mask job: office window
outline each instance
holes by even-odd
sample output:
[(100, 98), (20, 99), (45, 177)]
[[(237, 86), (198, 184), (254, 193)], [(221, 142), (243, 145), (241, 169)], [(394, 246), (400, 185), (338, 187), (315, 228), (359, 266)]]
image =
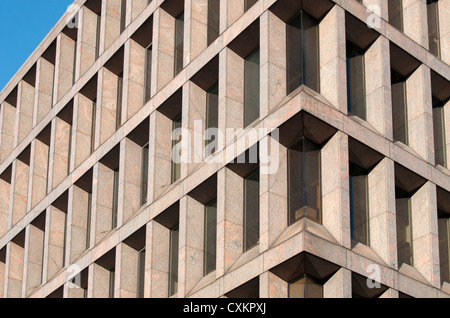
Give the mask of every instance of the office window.
[(207, 44), (208, 46), (217, 39), (219, 35), (220, 17), (220, 0), (208, 0), (208, 4), (207, 29)]
[(151, 43), (147, 49), (146, 48), (145, 67), (145, 90), (144, 103), (145, 103), (150, 100), (151, 96), (151, 77), (152, 57), (152, 45)]
[(123, 73), (118, 74), (117, 85), (117, 92), (116, 111), (116, 130), (120, 128), (121, 124), (122, 116), (122, 108), (123, 88)]
[(289, 284), (289, 298), (323, 298), (323, 285), (309, 275), (305, 275), (297, 280)]
[(440, 58), (440, 43), (439, 20), (439, 9), (438, 0), (427, 0), (427, 13), (429, 44), (429, 51), (436, 56)]
[(217, 202), (216, 200), (205, 206), (204, 231), (204, 276), (212, 272), (216, 269), (216, 247), (217, 225)]
[(258, 0), (244, 0), (244, 12), (245, 12), (250, 9), (253, 5), (257, 3)]
[(286, 35), (287, 39), (287, 94), (289, 94), (301, 85), (305, 85), (319, 93), (319, 33), (318, 22), (304, 11), (302, 11), (287, 23)]
[(260, 53), (258, 48), (251, 53), (245, 58), (244, 65), (244, 127), (246, 127), (257, 119), (259, 118), (260, 84)]
[(127, 8), (126, 3), (127, 5), (127, 0), (121, 0), (121, 4), (120, 13), (121, 14), (120, 19), (120, 33), (121, 33), (125, 30), (126, 26), (126, 14)]
[(169, 257), (169, 297), (175, 295), (178, 290), (178, 260), (179, 238), (179, 228), (177, 224), (170, 232), (170, 236)]
[(450, 283), (450, 243), (449, 245), (450, 239), (450, 219), (449, 215), (444, 213), (445, 212), (438, 211), (438, 226), (439, 242), (440, 264), (441, 280)]
[(244, 253), (250, 249), (259, 243), (259, 170), (257, 170), (244, 179)]
[(391, 92), (392, 100), (393, 122), (393, 129), (394, 139), (408, 145), (408, 121), (407, 110), (406, 87), (406, 78), (399, 74), (395, 71), (391, 69)]
[(346, 53), (347, 57), (347, 89), (348, 111), (357, 116), (365, 120), (366, 120), (366, 108), (365, 85), (365, 74), (364, 51), (348, 40)]
[(399, 30), (403, 32), (403, 6), (402, 4), (403, 0), (389, 0), (388, 3), (388, 9), (389, 23), (393, 26)]
[(288, 149), (288, 183), (289, 221), (290, 225), (304, 217), (306, 217), (318, 223), (321, 223), (321, 188), (320, 167), (321, 163), (320, 154), (320, 147), (306, 138), (302, 138), (300, 141)]
[(109, 298), (114, 298), (115, 279), (115, 268), (112, 268), (109, 275)]
[[(181, 134), (179, 134), (177, 139), (173, 140), (172, 143), (172, 151), (175, 151), (172, 155), (171, 181), (172, 183), (176, 182), (180, 177), (181, 168), (181, 164), (180, 151), (179, 146), (181, 146)], [(173, 127), (172, 125), (173, 131), (174, 131), (181, 128), (182, 125), (181, 116), (180, 114), (173, 122)]]
[(175, 20), (175, 41), (174, 64), (174, 76), (176, 76), (183, 68), (183, 56), (184, 34), (184, 12), (182, 12)]
[[(206, 125), (205, 130), (207, 131), (212, 128), (218, 128), (218, 83), (216, 83), (207, 91), (206, 100), (207, 98), (206, 105)], [(208, 133), (206, 137), (205, 146), (205, 157), (207, 157), (215, 152), (217, 145), (217, 140), (211, 139), (212, 135)]]
[(113, 173), (113, 189), (112, 208), (112, 229), (116, 228), (117, 226), (118, 205), (118, 201), (119, 183), (119, 169), (115, 169)]
[(397, 231), (397, 240), (398, 262), (400, 266), (403, 262), (413, 267), (413, 256), (412, 233), (411, 203), (411, 198), (409, 194), (405, 193), (400, 189), (396, 187), (396, 209)]
[(350, 164), (349, 186), (350, 192), (350, 210), (351, 232), (351, 238), (354, 240), (369, 246), (369, 210), (368, 197), (369, 193), (368, 184), (368, 172), (361, 168), (351, 163)]
[(93, 102), (92, 113), (91, 119), (92, 121), (91, 126), (91, 130), (90, 149), (90, 154), (92, 154), (95, 150), (95, 138), (96, 120), (96, 113), (97, 103), (96, 98)]
[(148, 171), (149, 151), (149, 143), (142, 148), (142, 153), (141, 174), (141, 198), (140, 202), (142, 206), (147, 203), (148, 185)]
[(90, 247), (90, 238), (91, 224), (92, 206), (92, 194), (90, 193), (88, 193), (88, 204), (87, 209), (86, 228), (86, 249), (89, 249)]
[(438, 164), (444, 167), (447, 167), (447, 163), (446, 152), (447, 152), (446, 145), (445, 122), (444, 111), (444, 107), (445, 103), (443, 103), (433, 98), (433, 123), (434, 139), (435, 159), (436, 165)]
[(137, 275), (138, 273), (137, 280), (137, 298), (144, 298), (145, 277), (145, 248), (138, 252), (138, 266)]

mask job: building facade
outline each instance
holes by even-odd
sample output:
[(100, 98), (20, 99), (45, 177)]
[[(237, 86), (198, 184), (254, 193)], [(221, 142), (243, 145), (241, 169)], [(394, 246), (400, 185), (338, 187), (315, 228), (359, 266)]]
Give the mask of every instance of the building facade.
[(0, 297), (102, 298), (111, 297), (262, 297), (325, 297), (354, 298), (450, 297), (450, 65), (450, 0), (76, 0), (0, 94)]

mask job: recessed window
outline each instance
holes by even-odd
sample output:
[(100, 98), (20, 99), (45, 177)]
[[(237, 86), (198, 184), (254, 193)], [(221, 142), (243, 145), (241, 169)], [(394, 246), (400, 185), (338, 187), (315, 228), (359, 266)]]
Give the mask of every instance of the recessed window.
[(217, 201), (215, 200), (209, 204), (205, 206), (204, 231), (204, 276), (212, 272), (216, 269), (216, 256), (217, 218)]
[(436, 56), (440, 57), (440, 43), (439, 20), (439, 0), (427, 0), (427, 15), (428, 27), (429, 47), (429, 51)]
[(391, 93), (392, 99), (393, 121), (393, 129), (394, 139), (408, 145), (408, 120), (407, 109), (406, 86), (406, 78), (401, 75), (392, 69), (391, 70)]
[(244, 12), (248, 11), (253, 5), (257, 3), (258, 0), (244, 0)]
[(301, 85), (305, 85), (319, 93), (319, 33), (318, 22), (312, 17), (302, 10), (301, 12), (289, 21), (286, 26), (287, 48), (287, 94), (289, 94)]
[(219, 35), (220, 17), (220, 0), (208, 0), (208, 5), (207, 28), (207, 44), (208, 46), (217, 39)]
[(109, 275), (109, 298), (114, 298), (115, 279), (115, 268), (114, 268), (110, 270)]
[(350, 210), (351, 232), (351, 238), (356, 241), (369, 246), (369, 206), (368, 171), (367, 171), (350, 162), (349, 189), (350, 187)]
[(439, 244), (440, 264), (441, 280), (450, 283), (450, 243), (449, 245), (450, 239), (450, 215), (446, 214), (441, 211), (438, 211), (439, 218), (438, 219)]
[(145, 64), (145, 88), (144, 103), (145, 103), (150, 100), (151, 96), (151, 74), (152, 68), (151, 70), (152, 64), (152, 44), (151, 44), (147, 47), (146, 51)]
[(112, 208), (112, 229), (116, 228), (117, 226), (118, 206), (118, 202), (119, 182), (119, 169), (117, 168), (113, 173), (113, 189)]
[(259, 47), (245, 58), (244, 63), (244, 127), (246, 127), (259, 118), (260, 110), (259, 112), (260, 90), (260, 84), (259, 80), (260, 76), (260, 52)]
[(444, 108), (445, 104), (438, 100), (433, 97), (433, 126), (434, 138), (435, 160), (436, 164), (438, 164), (444, 167), (447, 167), (447, 156), (445, 126), (445, 121)]
[(257, 170), (244, 179), (244, 252), (247, 251), (259, 243), (259, 170)]
[(117, 92), (116, 111), (116, 130), (120, 128), (121, 124), (122, 116), (122, 108), (123, 88), (123, 73), (118, 74), (117, 85)]
[(145, 248), (138, 252), (138, 259), (137, 280), (137, 298), (144, 298), (145, 277)]
[(289, 298), (323, 298), (323, 285), (311, 276), (305, 275), (297, 280), (289, 284)]
[(175, 41), (174, 64), (174, 76), (178, 75), (178, 74), (183, 68), (183, 55), (184, 35), (184, 12), (180, 13), (175, 20)]
[(216, 83), (207, 91), (206, 98), (206, 125), (205, 129), (206, 133), (205, 150), (205, 157), (207, 157), (215, 152), (217, 145), (217, 141), (211, 137), (216, 135), (211, 131), (207, 130), (212, 129), (218, 128), (218, 83)]
[(305, 217), (310, 219), (321, 224), (321, 191), (320, 168), (321, 163), (320, 154), (320, 147), (306, 138), (303, 138), (288, 149), (288, 181), (289, 223), (290, 225)]
[(400, 189), (396, 187), (396, 206), (397, 240), (398, 261), (399, 265), (404, 263), (414, 267), (413, 258), (412, 223), (411, 208), (411, 195)]
[(403, 3), (402, 5), (403, 0), (389, 0), (388, 3), (388, 7), (389, 23), (396, 28), (401, 31), (403, 31)]
[(347, 90), (348, 112), (365, 120), (367, 116), (366, 114), (365, 77), (365, 73), (364, 50), (363, 50), (348, 40), (346, 53), (347, 57)]
[(170, 230), (169, 261), (169, 297), (175, 295), (178, 291), (178, 261), (179, 233), (179, 229), (178, 224)]
[[(173, 183), (177, 181), (180, 177), (181, 175), (181, 160), (180, 156), (181, 144), (181, 133), (176, 133), (178, 137), (172, 141), (172, 152), (173, 150), (172, 157), (171, 178), (171, 182)], [(179, 128), (180, 130), (182, 126), (182, 119), (180, 114), (173, 122), (172, 127), (172, 132), (177, 131), (179, 132)]]
[(148, 171), (149, 151), (149, 143), (142, 148), (142, 153), (141, 158), (142, 156), (141, 171), (141, 193), (140, 197), (141, 205), (142, 206), (147, 203), (148, 185)]

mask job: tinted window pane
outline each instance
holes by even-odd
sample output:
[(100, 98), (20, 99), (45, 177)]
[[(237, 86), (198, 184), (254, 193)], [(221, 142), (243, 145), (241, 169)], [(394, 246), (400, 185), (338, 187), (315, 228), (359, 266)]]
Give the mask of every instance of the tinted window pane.
[[(171, 180), (173, 184), (175, 182), (180, 178), (181, 166), (180, 160), (181, 162), (180, 153), (180, 149), (176, 148), (177, 145), (181, 143), (181, 135), (180, 133), (178, 139), (172, 141), (172, 151), (175, 151), (171, 158), (176, 160), (172, 160), (171, 176)], [(181, 116), (180, 116), (173, 121), (173, 132), (177, 129), (181, 128), (182, 124), (181, 120)]]
[(146, 60), (145, 79), (145, 98), (144, 102), (146, 102), (150, 100), (151, 94), (151, 76), (152, 56), (152, 45), (151, 45), (147, 48), (146, 55)]
[(142, 148), (142, 154), (141, 175), (141, 206), (145, 204), (147, 202), (148, 186), (148, 170), (149, 150), (149, 146), (148, 144)]
[(394, 136), (395, 140), (399, 141), (407, 145), (408, 143), (408, 120), (407, 115), (406, 92), (406, 83), (404, 78), (402, 78), (393, 71), (391, 71), (391, 90), (392, 102), (393, 120), (393, 124)]
[(313, 18), (306, 14), (303, 14), (303, 33), (304, 41), (303, 45), (304, 53), (304, 84), (319, 93), (319, 30), (318, 25), (313, 19)]
[(314, 279), (308, 276), (306, 276), (306, 298), (322, 298), (323, 296), (323, 286)]
[(351, 171), (350, 180), (350, 203), (351, 225), (351, 237), (355, 240), (366, 245), (369, 245), (368, 208), (368, 176), (365, 174), (361, 174)]
[(290, 21), (287, 25), (287, 30), (286, 28), (287, 36), (287, 94), (289, 94), (297, 88), (302, 85), (303, 81), (303, 73), (302, 69), (303, 59), (302, 40), (301, 21), (301, 14)]
[[(206, 121), (206, 128), (205, 126), (206, 131), (211, 128), (218, 128), (218, 82), (209, 89), (207, 93)], [(217, 140), (213, 139), (211, 135), (207, 131), (205, 146), (206, 146), (205, 151), (205, 158), (215, 152), (217, 145)]]
[(112, 204), (113, 202), (112, 211), (112, 229), (116, 228), (117, 224), (118, 203), (118, 199), (119, 181), (119, 171), (118, 169), (114, 171), (113, 180), (113, 199)]
[(117, 92), (116, 111), (116, 130), (121, 126), (122, 108), (123, 85), (123, 75), (122, 73), (118, 76), (117, 87)]
[(216, 40), (219, 35), (219, 31), (220, 11), (220, 0), (208, 0), (208, 20), (207, 43), (208, 47), (212, 42)]
[(397, 238), (398, 260), (400, 266), (403, 262), (413, 267), (412, 235), (411, 210), (411, 198), (396, 198), (396, 207), (397, 229)]
[(247, 56), (245, 60), (244, 71), (244, 128), (259, 118), (259, 106), (260, 84), (260, 63), (259, 48), (258, 48)]
[(444, 106), (433, 107), (433, 120), (434, 138), (435, 156), (436, 164), (439, 164), (444, 167), (447, 167), (446, 148), (446, 144), (445, 127)]
[(440, 263), (441, 280), (450, 283), (450, 252), (449, 240), (450, 236), (450, 223), (449, 218), (439, 218), (438, 221), (439, 241)]
[(389, 14), (389, 23), (393, 26), (397, 28), (398, 30), (403, 31), (403, 17), (402, 10), (403, 12), (402, 1), (404, 0), (389, 0), (388, 2), (389, 8), (388, 6)]
[(205, 207), (205, 229), (204, 254), (204, 275), (208, 274), (216, 269), (216, 244), (217, 222), (217, 202), (214, 202)]
[(183, 68), (183, 54), (184, 32), (184, 12), (183, 12), (176, 18), (175, 23), (175, 56), (174, 63), (175, 61), (174, 70), (174, 75), (176, 76)]
[(357, 116), (365, 120), (366, 120), (365, 83), (364, 64), (364, 52), (358, 48), (349, 41), (347, 44), (347, 87), (348, 111)]
[(145, 249), (144, 249), (139, 252), (138, 259), (138, 269), (137, 288), (137, 298), (144, 298), (145, 275)]
[(244, 184), (244, 250), (245, 252), (259, 243), (259, 170), (258, 170), (245, 179)]
[(440, 44), (439, 25), (438, 0), (427, 0), (428, 25), (429, 43), (429, 51), (436, 56), (440, 57)]
[(289, 298), (323, 298), (323, 285), (313, 278), (306, 275), (294, 282), (289, 284)]
[(252, 7), (258, 0), (244, 0), (244, 11), (246, 11)]
[(179, 236), (179, 230), (178, 225), (170, 231), (169, 261), (169, 296), (172, 296), (177, 293), (178, 285), (178, 258)]
[(305, 298), (305, 287), (306, 279), (307, 278), (303, 277), (298, 280), (290, 284), (289, 285), (289, 298)]

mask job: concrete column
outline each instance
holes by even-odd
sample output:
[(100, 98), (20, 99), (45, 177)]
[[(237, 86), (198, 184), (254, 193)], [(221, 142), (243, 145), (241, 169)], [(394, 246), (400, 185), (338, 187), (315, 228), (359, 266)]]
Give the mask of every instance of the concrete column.
[(29, 296), (41, 285), (42, 281), (43, 259), (45, 229), (44, 227), (44, 222), (42, 222), (42, 226), (41, 228), (35, 225), (31, 224), (26, 227), (25, 239), (25, 243), (24, 276), (24, 281), (22, 291), (22, 297), (24, 298)]
[(391, 91), (390, 78), (390, 59), (389, 40), (381, 35), (366, 52), (364, 56), (365, 60), (365, 71), (367, 121), (378, 131), (389, 140), (393, 140)]
[(14, 145), (14, 130), (16, 114), (16, 108), (5, 100), (1, 106), (0, 113), (0, 133), (1, 131), (0, 140), (0, 162), (2, 162), (9, 156), (13, 149)]
[(18, 94), (17, 111), (15, 125), (14, 133), (15, 137), (14, 144), (16, 146), (31, 132), (33, 124), (33, 115), (34, 103), (35, 87), (26, 82), (22, 80), (19, 82), (18, 89)]
[(420, 0), (403, 0), (403, 29), (405, 35), (406, 35), (425, 48), (428, 49), (428, 39), (427, 12), (427, 8), (426, 1)]
[(441, 58), (445, 63), (450, 64), (450, 22), (448, 18), (450, 15), (450, 0), (439, 0), (438, 8), (439, 12), (439, 29), (441, 54)]
[(127, 21), (126, 25), (127, 25), (134, 21), (141, 13), (147, 6), (150, 1), (146, 0), (127, 0)]
[(414, 266), (435, 288), (440, 288), (439, 255), (439, 239), (437, 225), (437, 204), (436, 185), (430, 182), (428, 182), (423, 186), (412, 196), (411, 207), (413, 250)]
[(146, 53), (146, 49), (144, 48), (132, 39), (130, 39), (125, 43), (124, 50), (124, 93), (123, 114), (126, 114), (122, 120), (126, 120), (132, 117), (138, 110), (142, 108), (144, 102), (145, 80)]
[(351, 271), (345, 268), (341, 268), (331, 277), (327, 281), (323, 286), (323, 298), (352, 298)]
[[(225, 28), (220, 30), (223, 30), (229, 27), (238, 19), (244, 14), (244, 1), (240, 0), (225, 0), (224, 3), (226, 10), (224, 17), (225, 17), (224, 22)], [(221, 10), (222, 12), (222, 8), (221, 6)]]
[(24, 254), (24, 247), (12, 241), (9, 244), (8, 242), (6, 264), (7, 274), (5, 274), (6, 279), (7, 279), (5, 287), (5, 294), (6, 298), (20, 298), (22, 295), (23, 268)]
[(98, 147), (102, 144), (115, 133), (116, 129), (117, 104), (118, 100), (118, 83), (119, 77), (104, 66), (99, 73), (99, 101), (98, 110), (97, 112), (99, 125), (96, 125), (96, 130), (95, 134), (99, 137)]
[(217, 179), (218, 185), (218, 203), (223, 201), (223, 204), (218, 204), (217, 214), (218, 232), (217, 267), (217, 277), (224, 275), (243, 253), (243, 244), (244, 222), (243, 218), (244, 202), (244, 183), (242, 178), (234, 172), (227, 168), (223, 168), (218, 173)]
[(174, 57), (175, 53), (174, 49), (175, 37), (175, 18), (159, 7), (154, 14), (153, 42), (154, 44), (153, 51), (154, 57), (152, 63), (152, 79), (155, 79), (151, 87), (152, 97), (174, 78)]
[(31, 157), (30, 180), (28, 192), (28, 205), (27, 210), (31, 210), (37, 204), (46, 196), (47, 192), (48, 165), (49, 159), (49, 146), (40, 140), (36, 139), (32, 142), (31, 149)]
[[(2, 299), (4, 297), (5, 293), (5, 282), (6, 284), (5, 274), (6, 268), (5, 259), (0, 259), (0, 299)], [(6, 252), (5, 248), (4, 251)], [(3, 253), (3, 251), (0, 252)]]
[(9, 222), (10, 226), (14, 226), (17, 222), (25, 216), (27, 212), (28, 190), (28, 184), (30, 169), (28, 165), (23, 162), (19, 160), (15, 160), (13, 164), (12, 175), (12, 198), (13, 200), (11, 204), (10, 217), (11, 218)]
[(50, 206), (47, 210), (46, 221), (45, 242), (46, 252), (45, 250), (44, 269), (45, 270), (44, 277), (44, 282), (50, 281), (65, 265), (64, 259), (65, 253), (65, 242), (66, 226), (67, 214), (54, 206)]
[(96, 103), (81, 94), (77, 94), (74, 99), (74, 103), (73, 144), (72, 142), (74, 148), (72, 160), (73, 164), (71, 168), (73, 170), (79, 166), (83, 162), (91, 155), (91, 149), (93, 149), (92, 145), (95, 141), (92, 136), (94, 127), (95, 130), (95, 121), (94, 123), (96, 108)]
[(110, 282), (110, 271), (99, 265), (95, 263), (90, 266), (89, 271), (89, 281), (92, 282), (89, 287), (88, 292), (88, 298), (109, 298)]
[(279, 167), (275, 174), (260, 174), (260, 253), (269, 249), (279, 236), (288, 226), (288, 195), (287, 152), (287, 148), (273, 139), (268, 143), (270, 156), (272, 159), (275, 155), (271, 149), (279, 149), (278, 157)]
[(51, 185), (48, 189), (54, 189), (58, 185), (68, 176), (69, 172), (70, 158), (69, 159), (71, 144), (72, 125), (69, 123), (58, 117), (55, 117), (53, 121), (52, 130), (52, 134), (53, 138), (51, 138), (53, 144), (51, 148), (50, 155), (50, 160), (52, 164), (50, 168), (49, 175), (51, 181)]
[(147, 226), (147, 242), (146, 246), (150, 246), (149, 251), (146, 255), (146, 278), (149, 281), (146, 281), (145, 298), (164, 298), (168, 296), (168, 291), (169, 287), (168, 285), (169, 255), (170, 231), (160, 224), (154, 221), (150, 221)]
[(70, 250), (69, 259), (70, 264), (74, 263), (86, 250), (89, 242), (87, 242), (88, 238), (88, 224), (91, 220), (89, 213), (90, 206), (89, 193), (80, 188), (75, 185), (69, 189), (68, 225), (70, 224), (68, 235), (68, 245)]
[(434, 165), (435, 162), (433, 149), (434, 147), (432, 123), (432, 109), (430, 69), (426, 65), (421, 65), (406, 81), (407, 100), (408, 112), (407, 116), (408, 120), (409, 146), (425, 160)]
[(55, 68), (54, 64), (41, 57), (37, 62), (37, 70), (36, 81), (35, 96), (33, 118), (33, 127), (42, 120), (45, 115), (51, 110), (53, 103), (53, 98), (54, 76)]
[(185, 2), (185, 29), (188, 30), (188, 41), (185, 41), (185, 63), (188, 64), (207, 48), (208, 20), (208, 0), (193, 0)]
[[(8, 221), (9, 223), (9, 217), (10, 213), (9, 211), (12, 193), (11, 190), (12, 189), (11, 184), (11, 180), (7, 181), (0, 178), (0, 237), (7, 233), (9, 226)], [(1, 286), (0, 284), (0, 288), (1, 290)]]
[(350, 222), (349, 181), (348, 136), (341, 132), (337, 132), (323, 147), (321, 151), (321, 179), (327, 182), (322, 182), (322, 202), (323, 206), (322, 215), (322, 224), (343, 247), (351, 248)]
[(100, 43), (100, 54), (107, 50), (115, 40), (119, 37), (120, 33), (121, 15), (121, 10), (122, 0), (102, 0), (101, 32)]
[(93, 215), (92, 213), (93, 221), (93, 237), (91, 240), (91, 246), (92, 246), (100, 242), (112, 229), (112, 216), (113, 200), (114, 172), (110, 169), (99, 162), (94, 168), (93, 173)]
[(100, 22), (100, 16), (95, 13), (85, 6), (83, 6), (78, 13), (79, 24), (78, 22), (78, 37), (79, 41), (77, 43), (77, 60), (76, 79), (80, 78), (95, 62), (98, 58), (99, 42), (99, 34), (100, 30), (99, 26)]
[(288, 298), (288, 283), (282, 279), (272, 273), (268, 271), (261, 274), (259, 278), (260, 282), (260, 298)]
[(342, 7), (335, 5), (319, 24), (319, 44), (320, 66), (320, 93), (335, 107), (345, 114), (347, 114), (347, 94), (346, 71), (346, 42), (345, 19), (345, 11)]
[(379, 13), (380, 17), (386, 21), (388, 21), (388, 0), (363, 0), (362, 3), (369, 9), (373, 8), (375, 10), (380, 10), (378, 11), (373, 11), (371, 12), (378, 13)]
[(71, 38), (67, 35), (61, 32), (57, 37), (56, 52), (55, 82), (54, 89), (53, 102), (55, 103), (59, 101), (72, 87), (74, 83), (76, 51), (76, 41)]
[(139, 252), (124, 243), (120, 243), (116, 248), (117, 252), (117, 258), (116, 262), (119, 266), (115, 267), (118, 274), (118, 281), (117, 283), (119, 287), (116, 297), (123, 298), (137, 298), (137, 288), (138, 266)]
[(151, 114), (150, 119), (149, 167), (149, 193), (150, 203), (154, 201), (161, 196), (161, 194), (171, 185), (171, 154), (172, 142), (171, 138), (172, 132), (172, 121), (168, 118), (159, 112), (156, 111)]
[(287, 67), (286, 56), (286, 24), (270, 11), (268, 10), (261, 15), (260, 20), (260, 66), (261, 80), (260, 113), (262, 118), (273, 110), (286, 96), (286, 71)]
[(387, 264), (394, 269), (397, 269), (397, 251), (396, 242), (397, 238), (396, 225), (396, 216), (395, 209), (396, 205), (395, 192), (395, 182), (394, 161), (388, 158), (384, 158), (368, 175), (369, 201), (369, 220), (370, 246), (383, 260)]
[(180, 201), (180, 212), (179, 261), (178, 297), (185, 297), (199, 281), (203, 278), (204, 270), (203, 266), (204, 262), (204, 220), (205, 206), (189, 196), (185, 196)]

